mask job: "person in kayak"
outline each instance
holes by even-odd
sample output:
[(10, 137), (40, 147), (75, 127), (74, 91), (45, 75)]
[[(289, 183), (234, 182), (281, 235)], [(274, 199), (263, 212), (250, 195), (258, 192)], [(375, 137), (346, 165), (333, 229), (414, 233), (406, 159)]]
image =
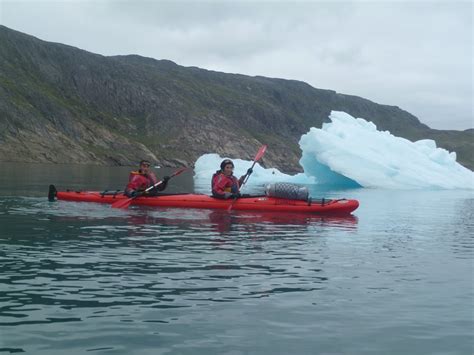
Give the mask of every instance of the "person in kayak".
[[(129, 181), (125, 189), (125, 195), (129, 197), (134, 197), (142, 195), (146, 189), (156, 184), (158, 181), (155, 174), (151, 171), (150, 167), (151, 163), (146, 160), (141, 160), (139, 166), (139, 171), (132, 171), (129, 176)], [(152, 196), (157, 195), (158, 191), (162, 191), (166, 189), (167, 184), (170, 177), (165, 175), (162, 180), (163, 182), (159, 185), (146, 193), (147, 196)]]
[(236, 198), (240, 197), (240, 188), (246, 176), (251, 174), (253, 171), (251, 168), (247, 170), (247, 173), (238, 179), (233, 175), (234, 164), (230, 159), (226, 159), (221, 162), (220, 166), (220, 170), (216, 171), (213, 175), (211, 184), (212, 186), (212, 196), (218, 198), (225, 199), (232, 198)]

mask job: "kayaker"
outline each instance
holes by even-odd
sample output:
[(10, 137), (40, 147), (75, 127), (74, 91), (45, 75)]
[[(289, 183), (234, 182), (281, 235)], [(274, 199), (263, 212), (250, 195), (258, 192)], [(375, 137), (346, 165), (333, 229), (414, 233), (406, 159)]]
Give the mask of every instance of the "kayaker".
[(247, 173), (238, 179), (233, 175), (234, 165), (231, 159), (226, 159), (221, 162), (220, 166), (220, 170), (216, 171), (212, 178), (212, 193), (213, 197), (224, 199), (232, 198), (236, 198), (240, 197), (240, 188), (246, 176), (251, 174), (253, 171), (251, 168), (247, 170)]
[[(132, 171), (129, 176), (129, 181), (125, 189), (125, 195), (129, 197), (134, 197), (143, 194), (146, 189), (154, 185), (159, 181), (154, 173), (150, 170), (151, 163), (147, 160), (143, 160), (139, 162), (139, 167), (138, 171)], [(166, 189), (167, 183), (170, 178), (169, 176), (164, 176), (163, 180), (162, 178), (163, 183), (152, 189), (145, 194), (148, 196), (152, 196), (156, 195), (158, 191), (162, 191)]]

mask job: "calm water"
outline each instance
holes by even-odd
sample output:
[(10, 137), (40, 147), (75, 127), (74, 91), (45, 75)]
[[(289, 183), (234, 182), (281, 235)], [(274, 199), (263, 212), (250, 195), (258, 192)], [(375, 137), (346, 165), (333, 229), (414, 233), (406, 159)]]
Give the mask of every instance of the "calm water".
[[(24, 352), (34, 354), (306, 354), (471, 354), (473, 350), (473, 256), (474, 252), (473, 193), (465, 191), (391, 191), (363, 189), (325, 193), (325, 197), (348, 197), (360, 199), (361, 206), (351, 218), (324, 218), (272, 214), (136, 208), (118, 211), (102, 205), (67, 202), (47, 202), (47, 186), (52, 182), (60, 188), (88, 189), (121, 188), (125, 183), (129, 169), (67, 166), (17, 165), (0, 163), (0, 352)], [(169, 191), (193, 191), (192, 176), (184, 174), (172, 181)]]

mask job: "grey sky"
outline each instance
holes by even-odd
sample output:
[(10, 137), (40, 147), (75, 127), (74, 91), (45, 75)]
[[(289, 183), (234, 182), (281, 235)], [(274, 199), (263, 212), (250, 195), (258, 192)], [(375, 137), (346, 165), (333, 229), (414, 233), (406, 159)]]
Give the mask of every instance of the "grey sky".
[(302, 80), (316, 87), (364, 97), (381, 104), (396, 105), (414, 114), (423, 122), (434, 128), (445, 129), (464, 129), (474, 127), (473, 108), (473, 28), (474, 6), (472, 1), (353, 1), (349, 2), (295, 1), (168, 1), (44, 1), (0, 0), (0, 23), (16, 30), (30, 34), (45, 40), (64, 43), (103, 55), (136, 54), (161, 59), (169, 59), (181, 65), (198, 67), (225, 72)]

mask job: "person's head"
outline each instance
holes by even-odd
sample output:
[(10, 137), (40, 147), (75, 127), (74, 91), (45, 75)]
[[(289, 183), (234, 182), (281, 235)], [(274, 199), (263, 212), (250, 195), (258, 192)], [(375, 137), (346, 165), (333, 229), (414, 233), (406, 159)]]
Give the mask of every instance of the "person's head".
[(234, 166), (233, 162), (229, 159), (226, 159), (222, 161), (220, 165), (221, 170), (224, 174), (229, 176), (232, 175), (234, 167)]
[(146, 173), (148, 173), (150, 169), (151, 163), (147, 160), (141, 160), (139, 164), (139, 168), (141, 172)]

